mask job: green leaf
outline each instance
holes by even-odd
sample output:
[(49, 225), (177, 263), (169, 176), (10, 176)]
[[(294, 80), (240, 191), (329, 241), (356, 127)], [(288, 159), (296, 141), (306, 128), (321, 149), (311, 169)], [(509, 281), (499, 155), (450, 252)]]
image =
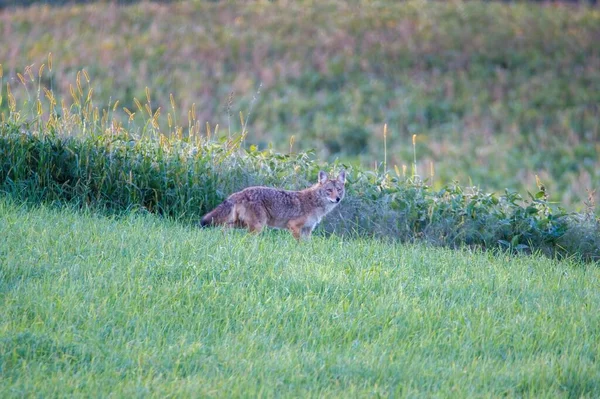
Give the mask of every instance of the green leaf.
[(536, 207), (532, 206), (528, 206), (526, 209), (527, 214), (537, 214), (539, 211)]
[(511, 240), (511, 247), (516, 247), (519, 243), (520, 235), (515, 235)]

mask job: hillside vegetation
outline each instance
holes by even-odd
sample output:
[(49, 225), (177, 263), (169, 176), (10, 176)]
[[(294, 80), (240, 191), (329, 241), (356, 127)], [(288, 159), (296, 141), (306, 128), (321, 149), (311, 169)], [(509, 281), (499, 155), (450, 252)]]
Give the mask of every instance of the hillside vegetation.
[(202, 396), (209, 397), (362, 397), (366, 396), (403, 397), (501, 397), (599, 397), (598, 369), (600, 330), (600, 269), (596, 266), (532, 256), (515, 256), (492, 252), (455, 251), (371, 240), (313, 236), (313, 240), (299, 244), (286, 232), (267, 231), (257, 237), (237, 231), (197, 230), (142, 213), (114, 219), (48, 207), (26, 207), (0, 198), (0, 330), (0, 396), (4, 398), (81, 396), (154, 397)]
[[(490, 191), (517, 190), (522, 196), (536, 188), (535, 174), (543, 180), (550, 198), (574, 210), (583, 210), (588, 189), (595, 189), (600, 178), (600, 10), (596, 7), (492, 2), (349, 2), (326, 0), (317, 2), (215, 2), (140, 3), (128, 6), (97, 4), (55, 8), (40, 6), (0, 11), (0, 30), (3, 38), (0, 61), (4, 68), (3, 91), (10, 89), (19, 105), (36, 97), (39, 79), (29, 79), (27, 72), (47, 65), (41, 83), (53, 90), (56, 98), (72, 103), (70, 88), (82, 67), (91, 78), (96, 106), (111, 108), (118, 102), (114, 115), (126, 123), (130, 112), (143, 119), (135, 100), (145, 100), (147, 86), (152, 94), (151, 112), (171, 113), (175, 124), (186, 126), (193, 103), (197, 122), (220, 126), (219, 135), (241, 130), (238, 112), (251, 110), (245, 146), (255, 144), (264, 149), (270, 142), (278, 151), (287, 151), (293, 135), (295, 150), (315, 148), (319, 158), (381, 168), (384, 148), (383, 127), (387, 122), (387, 166), (412, 165), (411, 135), (417, 134), (419, 171), (434, 170), (433, 187), (438, 189), (454, 180)], [(47, 54), (51, 51), (55, 60), (51, 73), (48, 69)], [(0, 106), (6, 113), (10, 104), (5, 100)]]

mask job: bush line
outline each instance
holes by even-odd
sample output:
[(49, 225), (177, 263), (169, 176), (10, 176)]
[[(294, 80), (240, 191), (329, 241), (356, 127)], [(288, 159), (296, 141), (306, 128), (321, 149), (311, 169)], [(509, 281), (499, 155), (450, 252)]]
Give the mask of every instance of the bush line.
[[(5, 122), (0, 129), (0, 191), (5, 195), (34, 203), (49, 202), (74, 205), (111, 213), (144, 210), (188, 223), (196, 223), (203, 213), (215, 206), (229, 194), (246, 186), (263, 184), (290, 189), (302, 188), (315, 181), (319, 168), (338, 169), (339, 165), (323, 165), (316, 162), (309, 152), (294, 154), (280, 154), (271, 150), (243, 149), (240, 136), (218, 142), (205, 140), (200, 143), (188, 138), (136, 138), (122, 130), (117, 134), (90, 135), (71, 137), (51, 131), (33, 132), (28, 125)], [(549, 256), (576, 257), (588, 261), (600, 260), (600, 222), (594, 214), (593, 200), (584, 213), (568, 213), (548, 200), (547, 192), (540, 182), (538, 192), (526, 200), (516, 193), (507, 191), (501, 195), (483, 192), (475, 187), (462, 187), (454, 183), (435, 191), (417, 176), (404, 176), (397, 169), (395, 174), (357, 169), (346, 166), (349, 170), (348, 192), (343, 204), (324, 221), (319, 231), (344, 235), (362, 235), (391, 238), (406, 242), (422, 240), (435, 245), (455, 247), (474, 246), (487, 249), (500, 248), (523, 253), (540, 252)]]

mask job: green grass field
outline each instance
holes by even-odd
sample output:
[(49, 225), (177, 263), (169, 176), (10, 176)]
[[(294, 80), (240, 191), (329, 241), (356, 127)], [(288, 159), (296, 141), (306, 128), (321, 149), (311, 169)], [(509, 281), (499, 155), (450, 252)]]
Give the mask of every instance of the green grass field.
[(298, 245), (287, 232), (270, 231), (255, 237), (240, 231), (200, 230), (142, 214), (113, 218), (42, 207), (30, 208), (0, 199), (0, 385), (0, 397), (98, 397), (176, 397), (180, 396), (253, 397), (431, 396), (448, 397), (598, 397), (600, 393), (600, 270), (597, 265), (555, 261), (542, 257), (437, 249), (424, 246), (317, 236)]
[[(600, 177), (600, 8), (586, 5), (485, 2), (359, 1), (326, 0), (318, 2), (142, 2), (128, 6), (102, 2), (88, 5), (15, 7), (0, 10), (0, 251), (0, 398), (30, 397), (600, 397), (600, 223), (596, 187)], [(256, 184), (298, 189), (314, 181), (319, 169), (338, 170), (343, 166), (349, 173), (346, 199), (309, 241), (297, 243), (288, 232), (269, 230), (256, 237), (242, 231), (196, 228), (193, 222), (233, 191)]]

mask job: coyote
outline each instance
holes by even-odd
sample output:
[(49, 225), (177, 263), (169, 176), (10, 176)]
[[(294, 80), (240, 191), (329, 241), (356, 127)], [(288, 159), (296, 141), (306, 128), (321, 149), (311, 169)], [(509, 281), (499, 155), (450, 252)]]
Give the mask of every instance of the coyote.
[(259, 233), (266, 225), (276, 228), (285, 228), (291, 231), (292, 235), (298, 240), (302, 237), (308, 238), (313, 230), (323, 217), (339, 204), (344, 197), (346, 173), (343, 169), (337, 178), (331, 180), (323, 170), (318, 173), (318, 182), (311, 187), (300, 191), (291, 191), (259, 186), (249, 187), (239, 192), (234, 193), (212, 211), (205, 215), (201, 220), (201, 226), (222, 225), (233, 227), (246, 227), (251, 233)]

